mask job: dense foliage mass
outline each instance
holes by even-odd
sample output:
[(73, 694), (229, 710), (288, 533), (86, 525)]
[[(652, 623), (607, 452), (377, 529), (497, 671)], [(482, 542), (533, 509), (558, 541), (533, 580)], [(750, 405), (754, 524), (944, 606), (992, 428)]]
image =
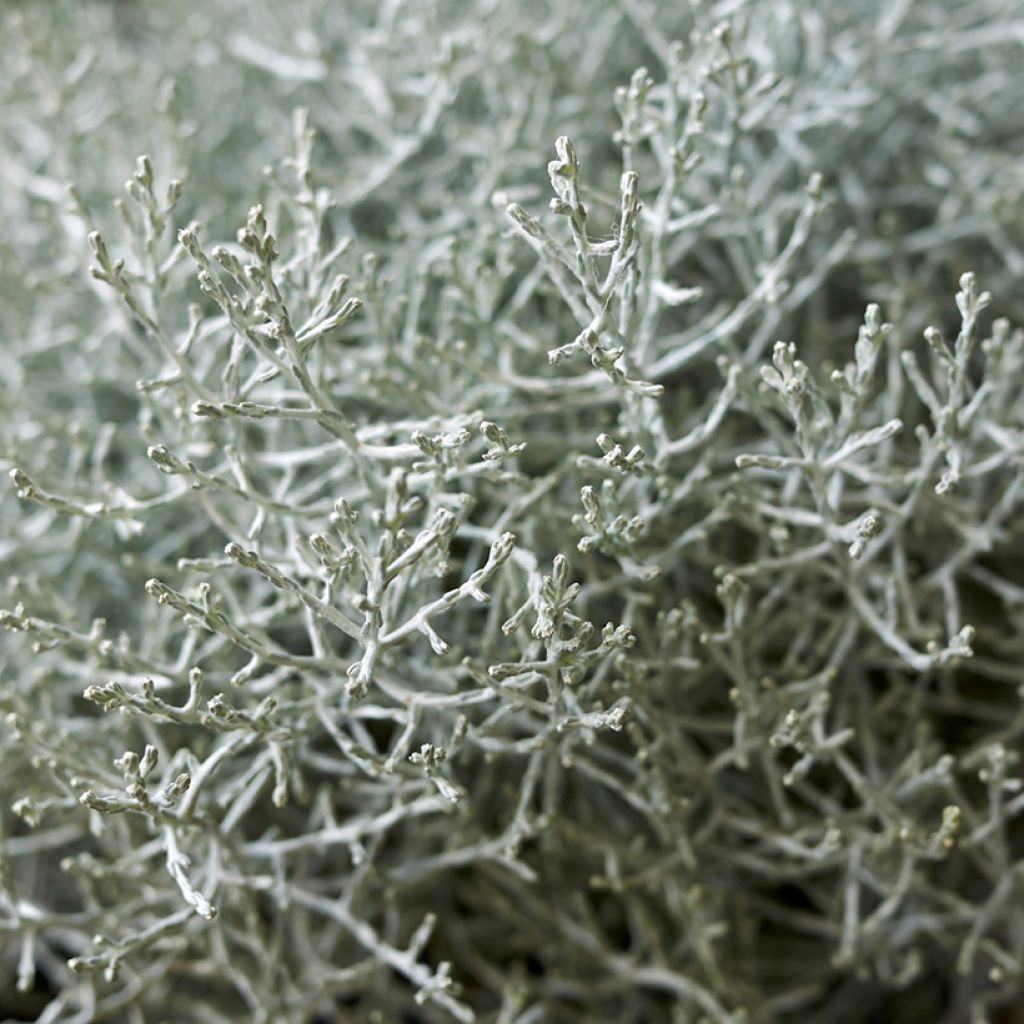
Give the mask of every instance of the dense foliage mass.
[(12, 480), (1, 496), (0, 1012), (10, 1020), (126, 1022), (856, 1024), (1024, 1021), (1024, 768), (1024, 400), (1024, 185), (1021, 120), (1024, 19), (1002, 0), (691, 0), (345, 0), (7, 3), (0, 66), (0, 464)]

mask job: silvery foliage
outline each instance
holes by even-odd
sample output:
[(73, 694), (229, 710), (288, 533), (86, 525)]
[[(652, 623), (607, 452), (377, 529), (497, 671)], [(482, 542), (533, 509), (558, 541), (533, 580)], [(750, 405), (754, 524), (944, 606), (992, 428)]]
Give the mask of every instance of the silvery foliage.
[(987, 1020), (1018, 993), (1024, 944), (1021, 766), (1024, 564), (1021, 531), (1024, 224), (1020, 156), (1021, 19), (1004, 3), (721, 0), (687, 5), (589, 2), (107, 3), (8, 5), (0, 70), (1, 461), (13, 484), (2, 497), (4, 745), (0, 749), (0, 1010), (38, 1021), (757, 1021)]

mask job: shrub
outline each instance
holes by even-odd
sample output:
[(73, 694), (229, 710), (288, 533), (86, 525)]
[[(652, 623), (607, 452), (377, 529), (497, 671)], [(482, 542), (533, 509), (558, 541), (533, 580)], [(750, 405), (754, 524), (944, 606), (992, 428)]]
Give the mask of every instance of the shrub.
[(0, 289), (3, 300), (0, 457), (14, 484), (2, 498), (4, 747), (0, 748), (0, 1007), (10, 1019), (47, 1021), (724, 1022), (1012, 1021), (1021, 1007), (1024, 609), (1022, 319), (1021, 21), (996, 0), (949, 2), (546, 3), (135, 3), (25, 3), (3, 14)]

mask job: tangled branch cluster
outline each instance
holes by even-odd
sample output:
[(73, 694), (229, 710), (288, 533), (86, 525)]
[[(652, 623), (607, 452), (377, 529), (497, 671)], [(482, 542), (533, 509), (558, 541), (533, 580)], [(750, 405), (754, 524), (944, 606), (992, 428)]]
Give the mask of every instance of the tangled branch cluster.
[(1020, 84), (1024, 22), (999, 2), (615, 2), (115, 3), (28, 3), (2, 16), (9, 55), (0, 69), (1, 464), (12, 480), (2, 502), (0, 829), (0, 1009), (10, 1020), (161, 1022), (740, 1022), (1013, 1021), (1023, 1003), (1024, 536), (1024, 330)]

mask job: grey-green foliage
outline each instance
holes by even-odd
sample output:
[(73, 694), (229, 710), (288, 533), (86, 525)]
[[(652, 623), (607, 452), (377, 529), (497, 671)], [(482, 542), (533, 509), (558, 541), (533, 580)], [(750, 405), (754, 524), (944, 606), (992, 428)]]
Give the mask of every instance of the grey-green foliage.
[(621, 2), (39, 2), (6, 6), (0, 67), (0, 459), (13, 484), (2, 497), (3, 622), (0, 773), (0, 1012), (38, 1021), (727, 1022), (1010, 1021), (1024, 963), (1022, 780), (1024, 341), (1021, 97), (1024, 20), (1001, 0)]

